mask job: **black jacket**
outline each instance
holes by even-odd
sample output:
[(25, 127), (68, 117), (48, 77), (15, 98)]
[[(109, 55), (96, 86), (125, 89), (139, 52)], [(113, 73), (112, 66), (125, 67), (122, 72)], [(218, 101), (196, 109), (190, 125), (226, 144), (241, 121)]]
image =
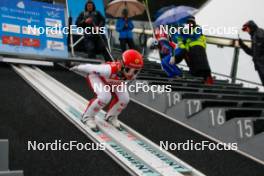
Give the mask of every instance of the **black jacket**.
[[(97, 11), (94, 3), (90, 1), (88, 1), (85, 5), (85, 10), (82, 12), (80, 14), (77, 19), (76, 24), (78, 27), (82, 27), (82, 28), (98, 26), (99, 27), (104, 27), (105, 25), (105, 19), (99, 11)], [(94, 7), (92, 12), (88, 12), (87, 8), (86, 8), (88, 3), (92, 3)], [(91, 18), (93, 19), (91, 24), (89, 24), (85, 23), (85, 20), (89, 18)]]
[(252, 42), (252, 46), (251, 48), (246, 45), (240, 40), (240, 45), (241, 47), (245, 52), (253, 57), (253, 60), (255, 64), (255, 66), (257, 70), (260, 69), (261, 66), (264, 67), (264, 30), (260, 28), (252, 21), (251, 20), (248, 24), (249, 28), (251, 29), (251, 33), (250, 34)]

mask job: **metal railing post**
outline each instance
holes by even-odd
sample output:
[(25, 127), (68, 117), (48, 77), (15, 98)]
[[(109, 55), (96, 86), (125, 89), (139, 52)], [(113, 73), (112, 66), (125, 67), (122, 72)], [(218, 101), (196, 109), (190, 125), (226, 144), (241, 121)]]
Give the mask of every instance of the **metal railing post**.
[(70, 14), (69, 3), (68, 5), (68, 0), (65, 0), (66, 6), (66, 10), (68, 22), (68, 26), (70, 31), (69, 32), (69, 36), (67, 36), (71, 39), (70, 40), (69, 44), (71, 52), (71, 56), (74, 57), (75, 55), (75, 53), (73, 45), (74, 44), (72, 30), (72, 19)]
[(70, 26), (70, 41), (71, 55), (73, 57), (75, 57), (74, 44), (72, 30), (72, 26)]
[(231, 76), (231, 81), (232, 83), (236, 83), (237, 75), (238, 66), (239, 58), (240, 48), (236, 47), (234, 49), (234, 54), (232, 66), (231, 71), (230, 78)]

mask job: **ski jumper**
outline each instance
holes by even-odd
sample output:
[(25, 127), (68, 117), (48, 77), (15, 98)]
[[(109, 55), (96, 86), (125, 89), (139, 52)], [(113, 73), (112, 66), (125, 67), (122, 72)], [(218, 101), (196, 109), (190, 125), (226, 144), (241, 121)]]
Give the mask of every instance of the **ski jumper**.
[(168, 36), (165, 32), (162, 31), (157, 28), (155, 31), (155, 36), (158, 41), (158, 46), (159, 52), (161, 59), (161, 64), (162, 68), (167, 74), (170, 78), (177, 76), (182, 76), (182, 72), (181, 69), (178, 68), (176, 64), (170, 64), (171, 58), (172, 57), (174, 57), (174, 53), (176, 46), (176, 44), (172, 42), (169, 41)]
[(106, 118), (107, 117), (118, 116), (127, 105), (129, 102), (129, 94), (127, 90), (123, 91), (117, 91), (116, 89), (112, 89), (109, 91), (105, 91), (104, 87), (106, 86), (119, 85), (124, 83), (124, 77), (120, 76), (120, 72), (122, 66), (120, 62), (109, 62), (109, 63), (98, 65), (87, 64), (78, 66), (78, 70), (82, 72), (87, 73), (86, 79), (90, 87), (96, 95), (96, 97), (90, 101), (84, 113), (83, 118), (86, 119), (90, 117), (95, 117), (96, 114), (110, 103)]

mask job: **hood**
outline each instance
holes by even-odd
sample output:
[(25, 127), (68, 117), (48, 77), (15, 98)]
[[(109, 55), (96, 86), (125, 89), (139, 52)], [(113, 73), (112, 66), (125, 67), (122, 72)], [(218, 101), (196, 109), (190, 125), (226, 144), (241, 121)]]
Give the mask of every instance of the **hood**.
[(88, 0), (85, 5), (84, 8), (85, 11), (87, 11), (87, 6), (89, 3), (93, 4), (93, 11), (96, 11), (96, 7), (94, 2), (92, 0)]
[(249, 21), (243, 25), (243, 29), (245, 27), (249, 27), (251, 30), (250, 34), (253, 34), (257, 31), (258, 27), (256, 23), (252, 20)]

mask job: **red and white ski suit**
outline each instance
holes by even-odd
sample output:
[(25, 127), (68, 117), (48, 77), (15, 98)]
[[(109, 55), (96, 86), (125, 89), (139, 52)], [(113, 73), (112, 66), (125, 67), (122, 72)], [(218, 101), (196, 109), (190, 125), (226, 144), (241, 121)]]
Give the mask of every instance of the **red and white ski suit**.
[(120, 78), (118, 75), (121, 69), (121, 63), (119, 62), (109, 62), (109, 63), (98, 65), (87, 64), (78, 66), (77, 69), (79, 71), (87, 74), (86, 78), (89, 85), (96, 95), (96, 97), (90, 101), (86, 110), (83, 116), (83, 118), (95, 117), (95, 116), (99, 111), (110, 103), (106, 118), (114, 116), (118, 116), (127, 105), (129, 102), (129, 94), (127, 90), (123, 91), (117, 91), (114, 89), (110, 90), (112, 91), (107, 92), (103, 89), (99, 89), (95, 87), (97, 85), (95, 84), (104, 86), (107, 85), (111, 86), (112, 84), (118, 85), (124, 83), (124, 78)]

